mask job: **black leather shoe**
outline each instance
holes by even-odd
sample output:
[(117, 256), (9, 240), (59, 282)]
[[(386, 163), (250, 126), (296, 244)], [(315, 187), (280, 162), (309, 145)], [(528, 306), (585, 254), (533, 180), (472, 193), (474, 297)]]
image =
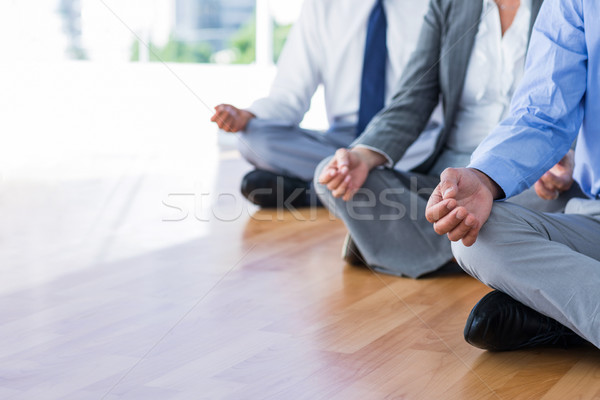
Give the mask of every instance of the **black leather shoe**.
[(308, 182), (295, 178), (279, 175), (268, 171), (256, 169), (248, 173), (243, 177), (241, 185), (241, 192), (249, 201), (263, 208), (305, 207), (310, 205), (310, 198), (306, 192), (310, 187)]
[(344, 261), (351, 265), (358, 266), (368, 266), (362, 255), (360, 251), (351, 237), (350, 233), (347, 233), (344, 242), (342, 249), (342, 257)]
[(524, 305), (499, 291), (492, 291), (481, 299), (472, 310), (467, 320), (464, 331), (465, 340), (473, 346), (492, 351), (505, 351), (522, 349), (540, 346), (555, 346), (572, 347), (588, 343), (572, 331), (558, 322)]

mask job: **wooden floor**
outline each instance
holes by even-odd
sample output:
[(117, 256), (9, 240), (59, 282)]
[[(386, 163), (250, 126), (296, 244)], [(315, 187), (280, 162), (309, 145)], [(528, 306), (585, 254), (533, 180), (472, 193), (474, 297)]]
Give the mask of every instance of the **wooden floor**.
[[(0, 400), (177, 399), (582, 399), (600, 398), (600, 351), (589, 348), (572, 351), (558, 349), (492, 354), (469, 346), (462, 338), (463, 324), (473, 304), (489, 290), (466, 275), (449, 275), (413, 280), (375, 274), (366, 269), (346, 266), (338, 257), (346, 229), (323, 209), (314, 215), (306, 209), (297, 214), (262, 211), (244, 201), (237, 192), (240, 178), (249, 168), (233, 149), (217, 149), (213, 127), (194, 128), (193, 121), (183, 120), (177, 130), (154, 122), (153, 115), (175, 120), (180, 107), (161, 114), (163, 105), (157, 96), (155, 109), (136, 107), (136, 122), (153, 121), (152, 126), (112, 126), (109, 118), (142, 98), (110, 96), (114, 85), (103, 94), (105, 115), (85, 114), (81, 119), (93, 121), (84, 130), (73, 124), (67, 138), (56, 128), (51, 135), (27, 127), (32, 121), (20, 118), (14, 125), (23, 129), (10, 134), (23, 145), (46, 139), (45, 146), (35, 148), (35, 157), (14, 157), (14, 165), (0, 172)], [(193, 115), (197, 100), (190, 97), (189, 108), (180, 112), (195, 120), (208, 120), (208, 115)], [(33, 96), (18, 101), (40, 100), (39, 110), (63, 100), (43, 101)], [(130, 73), (123, 82), (135, 81), (137, 73)], [(79, 144), (71, 150), (63, 148), (74, 141)], [(173, 99), (187, 94), (173, 90)]]
[[(288, 399), (532, 399), (597, 398), (600, 394), (600, 351), (540, 350), (493, 354), (470, 347), (462, 338), (463, 323), (472, 305), (489, 290), (471, 278), (458, 274), (411, 280), (375, 274), (366, 269), (347, 266), (338, 257), (345, 229), (324, 210), (314, 213), (302, 209), (298, 214), (258, 211), (237, 196), (238, 179), (247, 168), (234, 152), (222, 152), (216, 170), (203, 170), (206, 179), (216, 172), (218, 193), (236, 194), (237, 207), (233, 196), (219, 196), (209, 211), (199, 208), (180, 222), (185, 197), (161, 196), (167, 207), (151, 195), (166, 178), (151, 174), (36, 188), (15, 182), (7, 193), (38, 191), (41, 198), (32, 198), (36, 235), (15, 223), (25, 215), (4, 214), (14, 230), (2, 229), (3, 238), (16, 247), (3, 250), (2, 272), (6, 280), (0, 302), (0, 399)], [(161, 238), (179, 233), (184, 237), (193, 231), (191, 238), (175, 245), (161, 245)], [(104, 260), (110, 247), (122, 254), (135, 247), (139, 254)], [(4, 195), (4, 212), (21, 210)], [(162, 214), (160, 221), (146, 218)], [(67, 213), (60, 204), (73, 206)]]

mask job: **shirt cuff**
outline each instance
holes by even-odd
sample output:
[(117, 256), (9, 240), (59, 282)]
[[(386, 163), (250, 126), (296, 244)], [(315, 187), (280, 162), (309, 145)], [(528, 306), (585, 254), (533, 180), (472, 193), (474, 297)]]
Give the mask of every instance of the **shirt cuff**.
[(528, 183), (523, 179), (519, 170), (510, 162), (502, 158), (496, 157), (487, 153), (472, 161), (467, 167), (476, 169), (484, 173), (496, 183), (504, 192), (506, 199), (516, 195), (528, 188)]
[(253, 114), (256, 118), (261, 119), (269, 119), (265, 116), (269, 114), (263, 112), (264, 108), (259, 105), (255, 104), (254, 104), (249, 107), (242, 109), (249, 112)]
[(384, 166), (389, 168), (393, 168), (394, 164), (393, 161), (389, 155), (381, 150), (371, 146), (362, 144), (358, 144), (352, 147), (355, 148), (365, 148), (375, 152), (385, 157), (387, 161), (384, 165)]

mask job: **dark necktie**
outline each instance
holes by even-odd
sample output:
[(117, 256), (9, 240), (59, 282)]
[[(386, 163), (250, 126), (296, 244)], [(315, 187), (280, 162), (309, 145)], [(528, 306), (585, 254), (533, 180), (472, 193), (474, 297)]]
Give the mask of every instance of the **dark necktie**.
[(372, 10), (368, 22), (361, 83), (360, 102), (358, 115), (357, 136), (361, 134), (374, 115), (383, 108), (385, 99), (385, 89), (387, 54), (386, 37), (387, 23), (385, 13), (383, 6), (383, 0), (378, 0)]

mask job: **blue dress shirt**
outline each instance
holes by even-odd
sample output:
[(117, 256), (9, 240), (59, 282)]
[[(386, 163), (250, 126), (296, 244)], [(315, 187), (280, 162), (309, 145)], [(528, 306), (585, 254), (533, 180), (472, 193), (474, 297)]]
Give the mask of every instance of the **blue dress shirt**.
[(592, 197), (599, 197), (600, 188), (600, 0), (546, 0), (543, 4), (532, 32), (524, 76), (513, 98), (510, 114), (481, 144), (473, 154), (469, 167), (475, 168), (485, 173), (503, 189), (507, 197), (514, 196), (531, 186), (566, 154), (581, 128), (576, 148), (574, 177), (585, 193)]

